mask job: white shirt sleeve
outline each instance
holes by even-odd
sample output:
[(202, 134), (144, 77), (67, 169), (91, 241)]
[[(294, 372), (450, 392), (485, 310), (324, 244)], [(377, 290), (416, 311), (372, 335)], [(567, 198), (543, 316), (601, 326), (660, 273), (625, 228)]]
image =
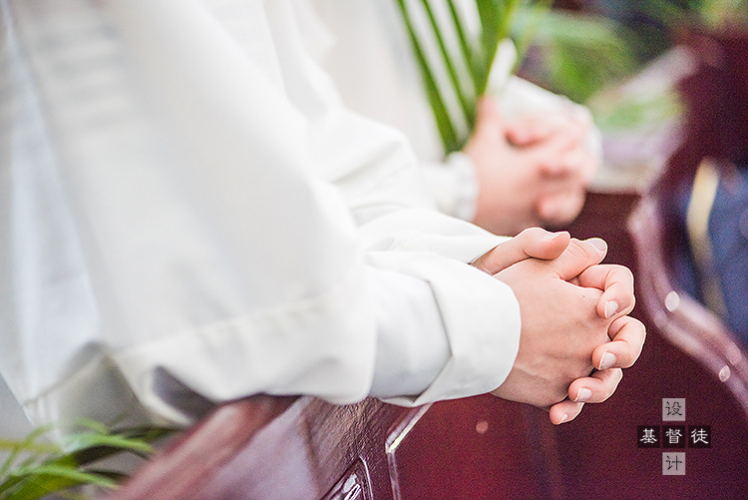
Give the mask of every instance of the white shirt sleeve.
[[(311, 153), (320, 176), (332, 181), (342, 194), (359, 225), (359, 240), (363, 246), (367, 264), (419, 278), (429, 283), (437, 302), (450, 346), (451, 357), (429, 389), (409, 404), (421, 404), (439, 399), (453, 398), (484, 393), (498, 387), (508, 374), (518, 349), (519, 331), (519, 309), (510, 289), (495, 279), (466, 265), (505, 240), (474, 226), (435, 211), (411, 151), (400, 132), (351, 112), (343, 105), (332, 81), (304, 49), (306, 42), (295, 32), (281, 31), (275, 38), (284, 40), (284, 46), (279, 50), (282, 72), (286, 76), (288, 96), (309, 118), (313, 148)], [(269, 15), (282, 17), (283, 3), (275, 3)], [(306, 69), (309, 78), (292, 78), (300, 66)], [(400, 339), (413, 334), (410, 329), (395, 329)], [(399, 403), (408, 404), (406, 400), (400, 398)], [(293, 68), (286, 66), (295, 60)]]
[(399, 273), (369, 267), (369, 272), (376, 308), (378, 334), (377, 339), (377, 353), (371, 395), (380, 398), (420, 395), (430, 386), (450, 357), (450, 350), (439, 309), (430, 286), (424, 281)]
[[(3, 127), (5, 149), (0, 186), (3, 208), (2, 297), (0, 370), (37, 423), (65, 420), (78, 414), (107, 420), (132, 407), (134, 396), (154, 415), (178, 419), (153, 392), (156, 369), (164, 370), (214, 402), (256, 393), (311, 393), (337, 401), (359, 400), (369, 392), (373, 367), (376, 326), (354, 222), (336, 189), (310, 175), (305, 145), (305, 119), (278, 90), (272, 69), (242, 52), (199, 1), (145, 1), (104, 4), (67, 1), (39, 9), (24, 1), (3, 4), (10, 42), (5, 66), (17, 111), (14, 127)], [(249, 19), (261, 20), (262, 2), (249, 2)], [(259, 32), (254, 45), (265, 54), (269, 38)]]
[(444, 162), (420, 162), (419, 166), (429, 191), (434, 200), (439, 211), (462, 220), (470, 221), (474, 219), (477, 207), (478, 183), (474, 165), (470, 157), (463, 153), (457, 152), (449, 155)]
[[(1, 235), (0, 271), (10, 279), (0, 280), (0, 371), (37, 424), (85, 416), (107, 421), (140, 407), (152, 418), (185, 421), (159, 390), (161, 379), (171, 377), (210, 402), (226, 401), (256, 393), (316, 395), (334, 402), (351, 402), (366, 396), (374, 383), (383, 396), (403, 396), (403, 405), (482, 393), (497, 387), (508, 373), (519, 345), (519, 310), (509, 287), (465, 264), (504, 241), (469, 225), (434, 212), (419, 185), (412, 155), (399, 133), (354, 115), (337, 103), (334, 92), (297, 42), (295, 14), (287, 2), (235, 1), (232, 30), (207, 0), (140, 0), (94, 4), (61, 0), (42, 10), (20, 0), (2, 3), (9, 42), (4, 69), (20, 113), (12, 115), (17, 127), (3, 128), (4, 163), (0, 164)], [(388, 364), (401, 366), (420, 377), (394, 386)], [(396, 298), (414, 308), (391, 308), (388, 302)], [(433, 340), (431, 348), (413, 348)]]

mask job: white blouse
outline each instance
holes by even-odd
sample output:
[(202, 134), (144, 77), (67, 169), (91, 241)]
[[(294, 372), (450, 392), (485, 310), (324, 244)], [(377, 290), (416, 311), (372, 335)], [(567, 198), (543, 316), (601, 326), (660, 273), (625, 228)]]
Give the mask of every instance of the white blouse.
[(400, 132), (347, 111), (300, 36), (306, 19), (289, 0), (5, 0), (0, 3), (3, 24), (0, 80), (0, 372), (33, 423), (69, 422), (79, 415), (106, 421), (118, 418), (189, 421), (173, 393), (175, 384), (215, 403), (258, 393), (315, 395), (337, 403), (353, 402), (371, 393), (405, 405), (484, 393), (500, 385), (511, 368), (519, 344), (519, 307), (509, 287), (466, 264), (503, 241), (473, 226), (437, 213), (419, 183), (412, 153)]

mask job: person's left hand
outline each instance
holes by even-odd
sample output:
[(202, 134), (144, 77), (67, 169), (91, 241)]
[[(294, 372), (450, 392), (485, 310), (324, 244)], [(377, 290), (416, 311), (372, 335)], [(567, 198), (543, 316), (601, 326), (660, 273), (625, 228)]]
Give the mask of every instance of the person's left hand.
[[(549, 417), (554, 424), (572, 421), (581, 411), (585, 402), (598, 403), (607, 400), (615, 391), (622, 378), (622, 369), (633, 365), (640, 355), (646, 335), (644, 324), (626, 315), (634, 308), (633, 276), (629, 270), (622, 266), (597, 264), (604, 258), (607, 248), (603, 240), (595, 239), (586, 242), (572, 241), (567, 232), (551, 233), (538, 228), (532, 228), (522, 232), (516, 237), (496, 247), (473, 263), (475, 267), (491, 275), (495, 275), (527, 259), (553, 260), (568, 252), (573, 253), (565, 258), (578, 267), (579, 274), (575, 276), (565, 276), (567, 280), (578, 286), (603, 291), (597, 301), (596, 309), (598, 317), (608, 322), (608, 341), (600, 343), (592, 350), (590, 361), (596, 370), (592, 375), (577, 378), (570, 382), (567, 391), (568, 398), (548, 407)], [(503, 395), (497, 390), (496, 395)]]
[(591, 116), (585, 108), (571, 105), (569, 107), (541, 113), (528, 113), (506, 121), (505, 128), (508, 140), (514, 147), (534, 149), (534, 157), (537, 161), (536, 167), (540, 172), (543, 186), (535, 207), (538, 215), (547, 226), (556, 226), (570, 222), (578, 215), (584, 202), (585, 192), (596, 172), (599, 165), (599, 160), (588, 147), (588, 140), (593, 124)]
[(609, 319), (627, 314), (634, 308), (635, 302), (633, 280), (633, 273), (623, 266), (600, 264), (607, 253), (607, 245), (602, 239), (594, 238), (585, 241), (573, 240), (575, 245), (570, 245), (572, 239), (567, 231), (553, 233), (540, 228), (528, 228), (516, 236), (502, 243), (474, 261), (471, 265), (488, 274), (493, 276), (526, 259), (555, 260), (565, 252), (577, 252), (581, 274), (568, 278), (571, 283), (582, 287), (595, 288), (603, 292), (596, 306), (597, 313), (601, 318)]

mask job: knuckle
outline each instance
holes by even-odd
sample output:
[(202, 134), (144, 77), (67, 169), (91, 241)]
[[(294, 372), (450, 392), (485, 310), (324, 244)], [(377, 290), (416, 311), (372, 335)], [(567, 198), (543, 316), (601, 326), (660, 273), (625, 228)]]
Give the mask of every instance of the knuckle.
[(589, 244), (581, 241), (576, 238), (572, 238), (571, 242), (567, 250), (574, 257), (586, 257), (594, 251)]
[(607, 391), (605, 395), (605, 400), (609, 399), (616, 391), (618, 386), (622, 379), (623, 374), (621, 369), (615, 369), (614, 371), (615, 375), (613, 377), (611, 381), (611, 385), (609, 386)]

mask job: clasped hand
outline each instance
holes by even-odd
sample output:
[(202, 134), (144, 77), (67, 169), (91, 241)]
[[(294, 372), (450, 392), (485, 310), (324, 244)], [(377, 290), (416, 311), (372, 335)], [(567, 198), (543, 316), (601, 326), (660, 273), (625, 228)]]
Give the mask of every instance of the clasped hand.
[(572, 420), (579, 414), (585, 402), (603, 402), (612, 395), (622, 378), (622, 369), (632, 366), (640, 354), (645, 338), (645, 330), (642, 323), (628, 315), (634, 306), (633, 275), (626, 267), (615, 265), (600, 265), (607, 252), (607, 245), (600, 239), (581, 241), (571, 238), (567, 232), (550, 233), (537, 227), (524, 231), (514, 238), (500, 245), (474, 262), (474, 266), (507, 284), (511, 287), (519, 303), (522, 326), (519, 351), (510, 374), (502, 385), (492, 392), (495, 396), (548, 409), (551, 421), (556, 424)]
[(501, 115), (495, 102), (490, 98), (484, 98), (479, 104), (475, 131), (462, 151), (472, 160), (478, 185), (474, 223), (496, 234), (515, 235), (525, 228), (535, 226), (558, 226), (573, 220), (580, 212), (584, 202), (586, 190), (598, 165), (598, 160), (588, 147), (587, 140), (593, 125), (590, 118), (574, 108), (551, 111), (540, 114), (528, 113), (512, 119), (507, 119)]

